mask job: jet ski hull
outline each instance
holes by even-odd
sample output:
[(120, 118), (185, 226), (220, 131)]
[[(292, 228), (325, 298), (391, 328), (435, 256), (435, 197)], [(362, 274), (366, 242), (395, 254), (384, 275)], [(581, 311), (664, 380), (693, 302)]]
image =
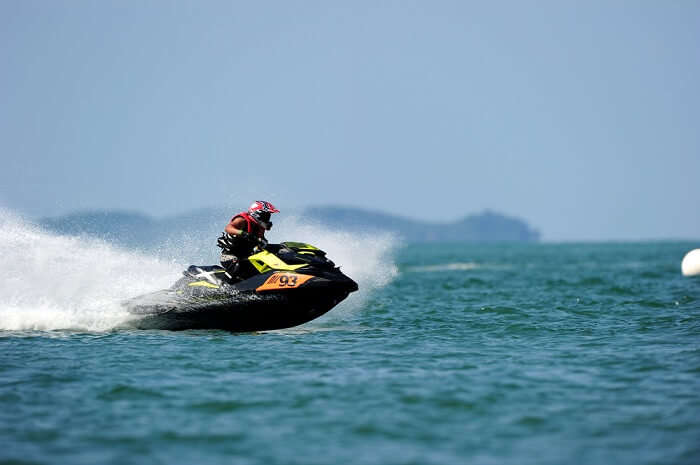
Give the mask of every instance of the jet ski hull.
[[(205, 281), (186, 276), (176, 283), (172, 288), (136, 298), (125, 303), (126, 310), (135, 317), (129, 325), (139, 329), (185, 330), (190, 329), (219, 329), (237, 332), (248, 332), (289, 328), (308, 322), (326, 313), (347, 297), (352, 292), (357, 290), (357, 283), (338, 271), (334, 273), (324, 273), (320, 276), (312, 276), (299, 273), (278, 272), (274, 271), (256, 276), (235, 284), (223, 284), (217, 280)], [(219, 267), (206, 267), (210, 270), (215, 270)]]

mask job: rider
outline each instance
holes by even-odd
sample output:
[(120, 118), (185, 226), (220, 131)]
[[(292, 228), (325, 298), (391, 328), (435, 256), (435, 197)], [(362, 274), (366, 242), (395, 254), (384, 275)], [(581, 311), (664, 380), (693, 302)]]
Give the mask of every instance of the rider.
[(271, 214), (280, 212), (272, 204), (266, 201), (254, 201), (246, 212), (239, 213), (232, 218), (217, 241), (217, 246), (222, 249), (220, 261), (230, 278), (241, 278), (241, 262), (251, 255), (256, 247), (261, 249), (268, 245), (264, 235), (265, 231), (271, 229), (272, 224), (270, 220)]

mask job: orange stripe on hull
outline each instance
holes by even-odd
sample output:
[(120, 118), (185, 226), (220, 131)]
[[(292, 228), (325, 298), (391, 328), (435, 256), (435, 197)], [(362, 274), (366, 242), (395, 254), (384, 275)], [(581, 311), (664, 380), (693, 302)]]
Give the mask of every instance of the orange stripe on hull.
[(284, 272), (280, 273), (273, 273), (260, 287), (256, 288), (257, 292), (281, 290), (298, 288), (303, 284), (314, 277), (314, 276), (295, 273)]

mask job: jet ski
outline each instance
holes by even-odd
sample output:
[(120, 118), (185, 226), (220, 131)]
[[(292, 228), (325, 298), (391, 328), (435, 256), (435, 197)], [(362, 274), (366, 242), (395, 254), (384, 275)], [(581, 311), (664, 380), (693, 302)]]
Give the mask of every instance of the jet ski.
[(183, 330), (188, 329), (219, 329), (237, 332), (261, 331), (288, 328), (308, 322), (328, 312), (351, 293), (358, 290), (358, 284), (347, 276), (327, 257), (325, 252), (310, 244), (298, 242), (283, 242), (279, 244), (269, 244), (247, 258), (248, 276), (238, 281), (231, 277), (223, 267), (215, 265), (203, 266), (191, 265), (171, 288), (134, 298), (124, 303), (125, 309), (135, 317), (129, 325), (141, 329)]

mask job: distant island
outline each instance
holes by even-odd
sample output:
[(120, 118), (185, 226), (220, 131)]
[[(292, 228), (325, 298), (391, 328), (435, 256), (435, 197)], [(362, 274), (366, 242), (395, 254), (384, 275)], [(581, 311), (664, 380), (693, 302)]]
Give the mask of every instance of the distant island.
[(375, 229), (392, 232), (411, 242), (535, 242), (540, 240), (540, 233), (521, 220), (486, 210), (481, 213), (468, 216), (455, 222), (442, 223), (413, 220), (381, 212), (347, 207), (325, 206), (321, 207), (310, 207), (304, 210), (305, 215), (329, 226), (342, 229), (366, 231)]
[[(481, 213), (467, 216), (457, 221), (443, 223), (414, 220), (381, 212), (351, 207), (331, 206), (311, 206), (294, 213), (309, 220), (334, 229), (369, 232), (391, 232), (408, 242), (538, 242), (541, 234), (521, 219), (510, 217), (488, 210)], [(99, 236), (125, 245), (150, 246), (163, 237), (177, 234), (198, 232), (218, 235), (222, 227), (222, 218), (227, 219), (231, 212), (224, 208), (205, 208), (176, 216), (157, 219), (140, 213), (108, 210), (83, 212), (41, 219), (38, 223), (43, 227), (62, 234)]]

